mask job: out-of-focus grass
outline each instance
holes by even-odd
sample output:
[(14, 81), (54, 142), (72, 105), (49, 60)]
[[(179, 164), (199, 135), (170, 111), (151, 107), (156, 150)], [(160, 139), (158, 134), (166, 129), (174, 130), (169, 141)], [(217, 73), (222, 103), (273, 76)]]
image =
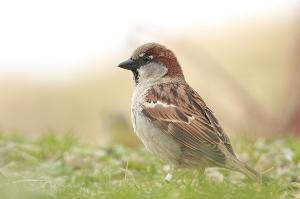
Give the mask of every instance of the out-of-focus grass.
[(83, 144), (70, 135), (58, 138), (51, 133), (32, 142), (15, 135), (0, 134), (0, 199), (29, 198), (70, 198), (74, 199), (91, 198), (209, 198), (273, 198), (293, 198), (300, 197), (300, 160), (299, 156), (300, 146), (300, 141), (288, 138), (280, 140), (254, 142), (243, 140), (235, 142), (235, 146), (242, 159), (246, 160), (257, 168), (263, 170), (274, 167), (266, 173), (271, 179), (269, 183), (261, 184), (253, 183), (246, 179), (243, 175), (223, 169), (209, 169), (203, 174), (199, 174), (195, 171), (180, 170), (175, 173), (174, 180), (170, 183), (164, 183), (164, 177), (167, 172), (167, 167), (163, 165), (154, 157), (142, 148), (137, 150), (125, 148), (119, 145), (103, 148)]

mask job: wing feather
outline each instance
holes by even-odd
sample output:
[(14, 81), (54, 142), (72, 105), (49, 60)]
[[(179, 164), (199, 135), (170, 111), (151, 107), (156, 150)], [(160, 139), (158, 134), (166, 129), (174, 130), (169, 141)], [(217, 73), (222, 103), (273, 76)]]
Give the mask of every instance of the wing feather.
[(226, 159), (225, 154), (218, 145), (224, 145), (229, 152), (235, 157), (235, 155), (231, 146), (229, 139), (222, 129), (213, 113), (206, 105), (200, 96), (191, 88), (187, 84), (171, 83), (166, 83), (159, 86), (154, 86), (149, 90), (145, 96), (146, 102), (143, 106), (143, 113), (147, 116), (158, 126), (163, 129), (163, 132), (171, 136), (184, 146), (193, 151), (199, 152), (199, 154), (216, 163), (221, 165), (225, 164)]

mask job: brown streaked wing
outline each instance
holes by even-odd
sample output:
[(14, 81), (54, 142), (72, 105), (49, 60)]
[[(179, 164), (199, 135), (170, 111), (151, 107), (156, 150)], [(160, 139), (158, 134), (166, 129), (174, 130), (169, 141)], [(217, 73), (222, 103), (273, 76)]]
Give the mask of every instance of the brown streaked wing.
[(208, 158), (220, 164), (225, 163), (225, 156), (218, 146), (220, 144), (224, 144), (230, 153), (235, 156), (228, 137), (223, 131), (217, 120), (199, 95), (191, 88), (187, 84), (171, 83), (166, 83), (158, 86), (153, 86), (148, 92), (145, 97), (146, 98), (146, 102), (143, 107), (143, 113), (147, 116), (157, 125), (179, 142), (192, 150), (197, 151)]
[(209, 122), (214, 128), (217, 135), (221, 140), (224, 144), (230, 153), (236, 157), (236, 156), (232, 148), (229, 138), (225, 133), (219, 123), (214, 114), (206, 105), (198, 93), (190, 87), (189, 88), (190, 92), (193, 97), (192, 97), (194, 105), (195, 104), (197, 104), (202, 103), (202, 107), (200, 104), (197, 110), (199, 110), (205, 114)]

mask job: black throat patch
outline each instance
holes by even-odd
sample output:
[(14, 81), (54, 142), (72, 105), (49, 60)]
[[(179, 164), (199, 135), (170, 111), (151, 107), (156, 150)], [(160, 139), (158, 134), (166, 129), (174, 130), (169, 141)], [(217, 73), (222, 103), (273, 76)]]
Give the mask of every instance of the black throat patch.
[(139, 73), (138, 73), (137, 69), (134, 69), (132, 70), (133, 74), (135, 83), (138, 84), (139, 77)]

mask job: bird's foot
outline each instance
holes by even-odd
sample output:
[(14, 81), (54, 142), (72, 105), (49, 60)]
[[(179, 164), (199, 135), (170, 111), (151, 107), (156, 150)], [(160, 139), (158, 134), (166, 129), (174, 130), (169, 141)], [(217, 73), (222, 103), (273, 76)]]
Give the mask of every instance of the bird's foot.
[(165, 180), (168, 184), (172, 179), (172, 177), (173, 177), (171, 173), (168, 173), (166, 177), (165, 176)]

